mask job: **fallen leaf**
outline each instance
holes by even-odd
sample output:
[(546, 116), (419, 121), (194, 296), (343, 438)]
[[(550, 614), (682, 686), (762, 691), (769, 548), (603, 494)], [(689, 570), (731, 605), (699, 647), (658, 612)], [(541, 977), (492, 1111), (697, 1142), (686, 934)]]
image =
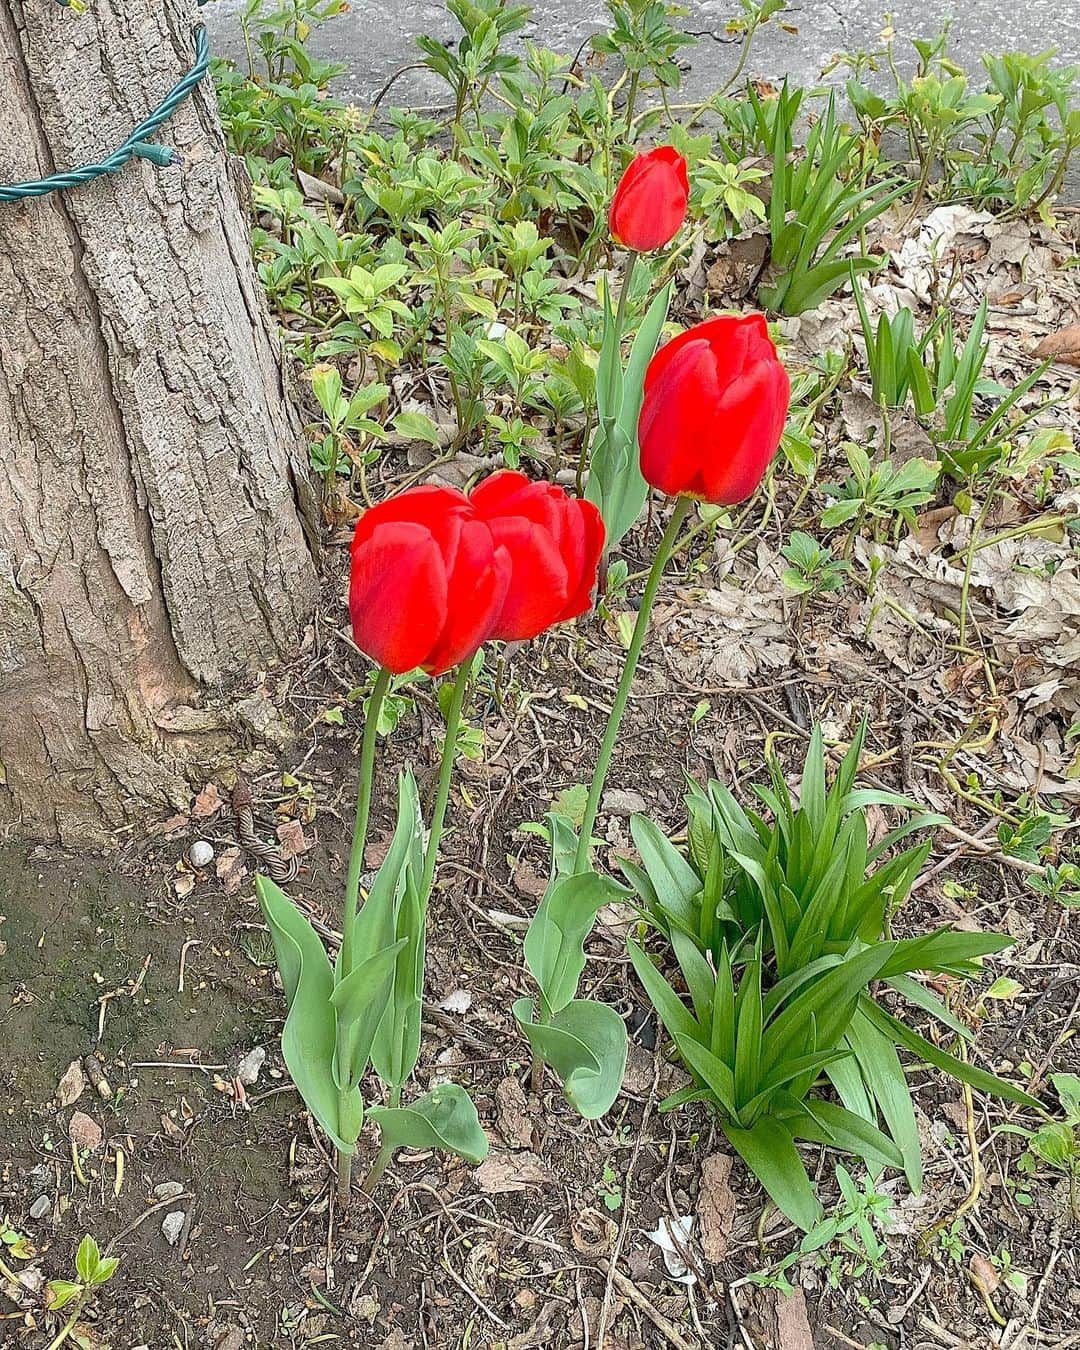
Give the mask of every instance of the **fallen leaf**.
[(94, 1119), (82, 1112), (74, 1112), (69, 1125), (69, 1137), (78, 1149), (83, 1151), (94, 1152), (101, 1146), (103, 1139), (102, 1129)]
[(85, 1078), (80, 1060), (72, 1060), (59, 1082), (56, 1095), (59, 1105), (63, 1108), (73, 1105), (82, 1094), (85, 1088)]
[(1033, 355), (1038, 359), (1052, 358), (1057, 362), (1076, 366), (1080, 366), (1080, 323), (1073, 323), (1062, 329), (1043, 338), (1034, 349)]
[(804, 1290), (797, 1286), (790, 1296), (776, 1290), (773, 1309), (777, 1328), (776, 1345), (786, 1350), (815, 1350), (815, 1342), (808, 1320)]
[(493, 1150), (474, 1172), (474, 1178), (480, 1190), (487, 1194), (503, 1194), (522, 1191), (553, 1184), (555, 1179), (548, 1167), (532, 1152), (512, 1153)]
[(729, 1183), (733, 1157), (724, 1153), (714, 1153), (705, 1159), (702, 1168), (701, 1181), (697, 1199), (697, 1213), (700, 1224), (701, 1244), (706, 1260), (715, 1265), (721, 1263), (726, 1255), (732, 1224), (736, 1210), (736, 1200)]
[(195, 818), (204, 819), (214, 815), (221, 807), (223, 803), (216, 783), (212, 781), (207, 783), (197, 795), (192, 806), (192, 814)]
[(275, 831), (281, 845), (281, 856), (286, 861), (307, 852), (312, 846), (311, 842), (305, 836), (302, 824), (299, 820), (287, 820), (278, 824)]
[(495, 1090), (496, 1126), (505, 1143), (511, 1148), (528, 1150), (533, 1146), (534, 1125), (528, 1114), (527, 1101), (522, 1085), (515, 1075), (508, 1075), (499, 1082)]
[(988, 1296), (992, 1296), (996, 1291), (1000, 1283), (1000, 1277), (998, 1272), (987, 1258), (978, 1253), (973, 1253), (969, 1262), (969, 1271), (973, 1282), (976, 1288)]
[(231, 895), (237, 893), (242, 886), (247, 873), (239, 848), (231, 848), (223, 851), (218, 857), (216, 865), (216, 875), (221, 882), (226, 894)]

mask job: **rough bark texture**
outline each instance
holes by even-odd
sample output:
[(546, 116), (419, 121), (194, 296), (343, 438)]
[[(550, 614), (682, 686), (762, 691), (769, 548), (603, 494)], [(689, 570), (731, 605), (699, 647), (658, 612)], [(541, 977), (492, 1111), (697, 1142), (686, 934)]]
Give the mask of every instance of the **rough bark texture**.
[[(296, 643), (314, 598), (316, 577), (296, 498), (305, 484), (300, 438), (283, 396), (280, 360), (268, 326), (207, 80), (158, 136), (185, 154), (186, 168), (160, 170), (141, 160), (91, 185), (19, 204), (0, 204), (0, 824), (30, 836), (78, 842), (106, 837), (147, 804), (176, 801), (202, 692), (275, 660)], [(0, 183), (33, 178), (102, 158), (151, 110), (191, 63), (194, 6), (174, 0), (96, 0), (82, 17), (48, 0), (0, 0)]]

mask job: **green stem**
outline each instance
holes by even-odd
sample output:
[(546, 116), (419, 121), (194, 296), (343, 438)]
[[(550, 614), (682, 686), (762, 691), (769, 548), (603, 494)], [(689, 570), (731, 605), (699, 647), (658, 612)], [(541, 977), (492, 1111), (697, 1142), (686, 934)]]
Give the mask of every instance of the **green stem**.
[(433, 883), (439, 845), (444, 823), (461, 719), (462, 705), (469, 678), (472, 661), (468, 659), (459, 666), (453, 689), (453, 693), (446, 721), (446, 730), (440, 772), (429, 837), (424, 860), (424, 869), (420, 889), (421, 903), (425, 905)]
[[(362, 740), (356, 810), (343, 909), (339, 975), (342, 979), (353, 970), (354, 950), (354, 935), (361, 873), (372, 797), (374, 762), (378, 725), (382, 704), (391, 680), (391, 671), (380, 667), (368, 704)], [(338, 1200), (343, 1210), (347, 1208), (351, 1192), (352, 1155), (339, 1149), (336, 1155)], [(344, 1074), (351, 1058), (350, 1030), (343, 1029), (339, 1023), (337, 1037), (337, 1058)], [(342, 1115), (355, 1089), (344, 1087), (340, 1091)]]
[(373, 1193), (393, 1155), (393, 1148), (382, 1146), (360, 1188), (368, 1195)]
[(362, 740), (357, 800), (352, 842), (347, 875), (342, 921), (341, 970), (342, 976), (349, 974), (353, 967), (354, 932), (359, 892), (359, 885), (372, 798), (374, 758), (377, 739), (377, 729), (382, 705), (392, 677), (388, 669), (380, 667), (368, 704)]
[(619, 359), (621, 362), (621, 346), (624, 329), (626, 307), (631, 287), (631, 283), (638, 256), (636, 252), (628, 249), (628, 256), (625, 268), (615, 316), (615, 341)]
[(626, 659), (598, 756), (583, 817), (581, 831), (574, 863), (574, 874), (580, 874), (588, 868), (590, 860), (590, 842), (600, 800), (618, 733), (649, 624), (650, 616), (663, 571), (674, 549), (678, 535), (691, 504), (690, 499), (679, 497), (650, 571), (630, 642)]

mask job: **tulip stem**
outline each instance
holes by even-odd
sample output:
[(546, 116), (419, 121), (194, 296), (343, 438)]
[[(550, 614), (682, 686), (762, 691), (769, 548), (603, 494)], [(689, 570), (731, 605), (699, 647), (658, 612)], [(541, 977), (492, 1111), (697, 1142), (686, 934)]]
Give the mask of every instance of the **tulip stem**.
[[(378, 724), (383, 702), (391, 681), (391, 671), (380, 667), (368, 702), (362, 739), (356, 810), (343, 907), (339, 973), (342, 979), (353, 969), (355, 925), (359, 893), (359, 886), (373, 791), (374, 762)], [(338, 1201), (343, 1211), (348, 1208), (351, 1191), (352, 1155), (339, 1149), (336, 1156)], [(352, 1054), (349, 1032), (338, 1025), (337, 1060), (346, 1075)], [(347, 1105), (356, 1089), (345, 1086), (340, 1089), (341, 1117), (345, 1118)]]
[(424, 868), (420, 889), (421, 903), (426, 903), (433, 883), (439, 844), (443, 828), (449, 796), (451, 777), (456, 754), (462, 707), (473, 661), (469, 658), (459, 666), (446, 719), (446, 730), (440, 772), (427, 847), (424, 860)]
[(573, 869), (575, 875), (586, 871), (590, 865), (591, 837), (614, 747), (648, 628), (652, 609), (664, 569), (675, 547), (676, 541), (691, 504), (690, 498), (679, 496), (651, 567), (631, 638), (625, 662), (599, 752), (585, 808)]
[(380, 668), (371, 694), (368, 700), (362, 740), (357, 799), (352, 842), (347, 875), (342, 923), (341, 962), (341, 973), (344, 978), (353, 968), (354, 932), (359, 892), (359, 888), (373, 789), (373, 773), (378, 724), (382, 705), (392, 677), (388, 669)]

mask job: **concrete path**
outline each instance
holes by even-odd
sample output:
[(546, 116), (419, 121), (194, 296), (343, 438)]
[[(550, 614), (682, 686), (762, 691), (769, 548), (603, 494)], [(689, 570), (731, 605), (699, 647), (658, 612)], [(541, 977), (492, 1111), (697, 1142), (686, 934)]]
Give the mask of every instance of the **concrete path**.
[[(902, 66), (911, 67), (909, 37), (932, 37), (947, 13), (952, 15), (950, 53), (978, 78), (983, 73), (978, 59), (983, 52), (1055, 48), (1060, 63), (1080, 62), (1080, 0), (954, 0), (943, 10), (920, 0), (795, 0), (782, 17), (799, 28), (797, 36), (781, 30), (773, 20), (756, 38), (746, 73), (778, 82), (787, 74), (795, 83), (814, 84), (837, 51), (877, 50), (886, 10), (891, 11), (899, 38), (895, 46)], [(440, 0), (352, 0), (352, 10), (321, 25), (311, 39), (312, 50), (321, 57), (347, 63), (348, 71), (338, 85), (339, 95), (362, 105), (371, 99), (394, 71), (419, 57), (412, 37), (421, 32), (446, 39), (460, 31)], [(696, 45), (681, 49), (690, 69), (684, 85), (686, 99), (702, 99), (726, 82), (737, 58), (738, 44), (724, 35), (724, 24), (739, 8), (736, 0), (689, 0), (685, 28), (699, 36)], [(591, 34), (606, 26), (604, 0), (537, 0), (524, 35), (543, 45), (572, 55)], [(242, 56), (238, 16), (245, 0), (210, 0), (203, 10), (217, 53)], [(413, 106), (443, 105), (447, 87), (425, 70), (407, 72), (395, 84), (390, 101)], [(848, 72), (837, 72), (832, 79), (842, 83)]]

